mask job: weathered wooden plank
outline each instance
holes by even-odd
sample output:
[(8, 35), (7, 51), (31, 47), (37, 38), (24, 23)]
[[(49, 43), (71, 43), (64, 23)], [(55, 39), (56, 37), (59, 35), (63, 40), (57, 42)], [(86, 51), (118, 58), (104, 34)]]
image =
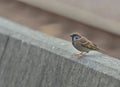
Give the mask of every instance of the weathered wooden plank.
[[(74, 20), (79, 21), (82, 23), (92, 26), (96, 27), (103, 30), (120, 35), (120, 30), (119, 30), (120, 28), (119, 19), (118, 19), (119, 17), (120, 16), (115, 14), (120, 14), (117, 3), (119, 3), (119, 1), (118, 0), (114, 1), (110, 0), (105, 0), (107, 1), (101, 0), (100, 2), (96, 1), (82, 0), (74, 0), (76, 1), (70, 0), (46, 0), (48, 1), (42, 0), (16, 0), (33, 6), (40, 8), (54, 13), (57, 14), (61, 15)], [(106, 7), (106, 4), (110, 4), (108, 5)], [(102, 6), (102, 8), (99, 7)], [(109, 8), (113, 7), (112, 8), (112, 9)], [(103, 9), (104, 7), (104, 11)], [(115, 10), (112, 10), (113, 9)]]

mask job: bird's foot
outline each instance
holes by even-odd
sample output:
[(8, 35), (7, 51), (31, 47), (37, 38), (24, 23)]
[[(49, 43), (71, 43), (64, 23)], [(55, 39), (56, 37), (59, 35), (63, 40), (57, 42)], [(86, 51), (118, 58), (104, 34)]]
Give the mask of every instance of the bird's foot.
[(81, 57), (82, 56), (83, 56), (87, 53), (85, 52), (81, 52), (79, 53)]
[(76, 56), (80, 57), (79, 58), (85, 55), (87, 52), (79, 52), (81, 53), (77, 53)]
[(79, 56), (84, 56), (87, 52), (81, 52), (80, 51)]

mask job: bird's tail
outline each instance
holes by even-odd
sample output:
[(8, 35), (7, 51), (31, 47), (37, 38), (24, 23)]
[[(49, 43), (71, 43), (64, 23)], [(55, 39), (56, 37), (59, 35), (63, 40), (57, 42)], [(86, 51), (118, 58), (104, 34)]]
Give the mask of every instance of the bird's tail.
[(102, 54), (107, 54), (107, 53), (104, 49), (97, 47), (96, 51), (97, 50), (99, 52), (104, 53)]

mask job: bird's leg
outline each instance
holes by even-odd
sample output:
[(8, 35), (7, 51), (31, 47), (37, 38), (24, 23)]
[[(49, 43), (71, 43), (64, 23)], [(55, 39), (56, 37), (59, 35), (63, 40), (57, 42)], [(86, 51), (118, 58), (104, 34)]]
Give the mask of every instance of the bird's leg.
[(87, 52), (80, 52), (79, 54), (80, 56), (84, 56)]
[(79, 56), (78, 60), (80, 58), (86, 54), (88, 52), (82, 52), (75, 54), (78, 58)]

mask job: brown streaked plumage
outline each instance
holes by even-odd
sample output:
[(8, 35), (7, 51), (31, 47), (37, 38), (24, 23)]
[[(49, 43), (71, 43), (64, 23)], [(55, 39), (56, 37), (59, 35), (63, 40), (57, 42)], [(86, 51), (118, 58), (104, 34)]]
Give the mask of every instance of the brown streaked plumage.
[(75, 48), (81, 52), (80, 54), (83, 55), (83, 53), (87, 53), (91, 50), (94, 50), (104, 53), (106, 52), (100, 48), (89, 40), (85, 37), (81, 35), (78, 33), (74, 33), (70, 35), (72, 38), (72, 43)]

